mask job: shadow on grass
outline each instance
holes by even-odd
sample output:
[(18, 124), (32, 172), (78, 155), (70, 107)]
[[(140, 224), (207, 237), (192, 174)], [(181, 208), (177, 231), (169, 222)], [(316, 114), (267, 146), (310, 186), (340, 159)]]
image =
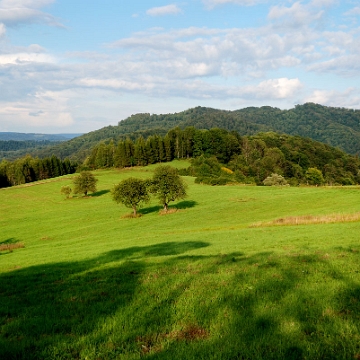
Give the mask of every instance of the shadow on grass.
[[(169, 209), (181, 209), (181, 210), (194, 207), (195, 206), (198, 204), (196, 201), (188, 200), (190, 201), (182, 201), (178, 203), (169, 205)], [(140, 209), (139, 208), (138, 213), (143, 214), (147, 214), (161, 211), (163, 208), (163, 206), (157, 205), (155, 206)]]
[(188, 200), (186, 201), (182, 201), (174, 205), (172, 205), (174, 208), (181, 209), (193, 208), (194, 207), (198, 204), (196, 201)]
[(12, 250), (23, 248), (25, 247), (24, 244), (20, 242), (13, 238), (10, 238), (6, 240), (0, 242), (0, 255), (5, 255), (10, 254), (14, 251)]
[(99, 258), (100, 260), (104, 257), (108, 261), (116, 261), (120, 260), (124, 258), (131, 259), (136, 259), (150, 257), (173, 256), (182, 254), (188, 251), (194, 250), (202, 248), (209, 246), (209, 243), (198, 241), (197, 242), (191, 241), (186, 242), (169, 242), (152, 245), (151, 246), (137, 247), (137, 246), (129, 248), (118, 250), (114, 250), (103, 255), (105, 256)]
[[(113, 359), (117, 358), (180, 359), (349, 359), (360, 355), (360, 285), (342, 270), (349, 258), (336, 266), (320, 254), (308, 256), (297, 254), (277, 255), (268, 251), (249, 255), (242, 252), (215, 255), (191, 254), (186, 253), (208, 247), (208, 243), (199, 241), (161, 243), (149, 246), (138, 246), (107, 252), (95, 258), (79, 262), (58, 263), (21, 269), (0, 275), (0, 359), (48, 359), (52, 358), (73, 359)], [(359, 260), (358, 254), (352, 254), (354, 264)]]
[(148, 207), (139, 209), (137, 212), (144, 215), (147, 214), (153, 213), (155, 212), (159, 212), (163, 207), (159, 205), (155, 205), (157, 206)]
[(91, 197), (99, 197), (106, 194), (110, 192), (110, 190), (102, 190), (100, 191), (99, 191), (92, 193), (87, 196)]
[(0, 241), (0, 245), (8, 245), (18, 243), (18, 239), (17, 241), (15, 238), (8, 238), (10, 239), (5, 239), (7, 240)]

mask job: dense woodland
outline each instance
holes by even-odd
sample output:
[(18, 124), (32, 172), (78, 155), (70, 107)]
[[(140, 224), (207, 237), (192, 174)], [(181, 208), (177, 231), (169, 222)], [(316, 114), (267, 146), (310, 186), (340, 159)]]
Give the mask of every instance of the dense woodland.
[[(139, 137), (134, 141), (129, 138), (117, 142), (101, 143), (93, 149), (84, 165), (91, 169), (114, 167), (120, 168), (145, 165), (170, 161), (174, 159), (186, 159), (193, 158), (193, 166), (182, 174), (202, 177), (205, 183), (220, 184), (228, 182), (227, 180), (248, 183), (262, 184), (265, 178), (274, 173), (284, 176), (293, 185), (310, 182), (307, 175), (308, 169), (318, 169), (321, 173), (323, 179), (322, 183), (348, 185), (360, 183), (360, 161), (358, 157), (349, 155), (340, 150), (310, 139), (297, 136), (283, 135), (271, 132), (258, 134), (253, 136), (241, 136), (238, 132), (225, 130), (216, 128), (208, 130), (199, 130), (189, 126), (183, 130), (178, 127), (169, 131), (165, 136), (153, 135), (146, 139)], [(208, 178), (214, 179), (209, 183)]]
[(61, 141), (39, 140), (11, 140), (1, 141), (0, 139), (0, 159), (6, 159), (12, 161), (24, 156), (27, 152), (31, 152), (42, 149), (59, 144)]
[(0, 188), (23, 184), (60, 176), (76, 172), (77, 164), (70, 161), (69, 159), (61, 160), (54, 155), (49, 158), (40, 159), (38, 158), (33, 158), (29, 155), (11, 162), (4, 160), (0, 163)]
[[(350, 154), (360, 154), (360, 110), (355, 110), (322, 106), (317, 104), (307, 103), (303, 105), (298, 105), (289, 110), (282, 110), (266, 106), (258, 108), (252, 107), (234, 111), (227, 111), (198, 107), (178, 113), (157, 115), (143, 114), (137, 114), (119, 122), (117, 126), (108, 126), (64, 142), (41, 149), (30, 150), (26, 149), (17, 154), (22, 157), (28, 153), (35, 157), (37, 156), (41, 158), (48, 157), (53, 154), (62, 159), (67, 157), (74, 160), (83, 161), (89, 155), (92, 148), (102, 141), (117, 141), (129, 138), (134, 141), (141, 136), (145, 139), (151, 135), (165, 136), (169, 130), (178, 126), (182, 129), (192, 126), (198, 129), (222, 128), (231, 131), (236, 131), (241, 135), (254, 135), (260, 132), (267, 132), (271, 131), (310, 138), (341, 149)], [(1, 156), (8, 159), (7, 155), (3, 153)]]

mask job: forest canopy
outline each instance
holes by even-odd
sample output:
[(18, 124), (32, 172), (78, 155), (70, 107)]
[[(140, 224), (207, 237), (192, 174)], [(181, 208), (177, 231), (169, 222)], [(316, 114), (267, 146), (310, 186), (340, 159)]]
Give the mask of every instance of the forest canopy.
[[(250, 107), (233, 111), (228, 111), (202, 107), (193, 108), (179, 113), (169, 114), (152, 115), (145, 113), (133, 115), (119, 122), (117, 126), (108, 126), (103, 128), (55, 145), (48, 145), (44, 148), (31, 150), (27, 149), (18, 150), (17, 157), (23, 156), (28, 153), (34, 157), (49, 157), (53, 154), (62, 159), (67, 158), (78, 161), (83, 161), (89, 154), (92, 148), (100, 142), (123, 141), (128, 138), (134, 141), (141, 136), (145, 139), (154, 135), (165, 136), (167, 132), (173, 128), (178, 127), (183, 130), (188, 127), (193, 127), (197, 129), (205, 129), (220, 128), (229, 131), (235, 131), (242, 135), (254, 135), (260, 132), (274, 132), (310, 138), (341, 149), (350, 154), (360, 154), (360, 110), (356, 110), (323, 106), (312, 103), (307, 103), (302, 105), (296, 105), (293, 109), (283, 110), (268, 106), (258, 107)], [(0, 152), (0, 156), (8, 160), (10, 153)]]
[(293, 185), (304, 183), (309, 183), (308, 169), (313, 168), (320, 170), (326, 184), (333, 185), (337, 184), (346, 185), (358, 184), (360, 180), (360, 161), (358, 157), (347, 154), (341, 150), (310, 139), (271, 132), (262, 133), (252, 136), (242, 136), (234, 130), (230, 132), (223, 129), (198, 130), (193, 127), (188, 127), (183, 130), (178, 127), (171, 130), (164, 136), (154, 135), (147, 138), (140, 137), (134, 141), (128, 138), (117, 142), (101, 143), (93, 149), (85, 164), (89, 169), (112, 167), (120, 168), (166, 162), (176, 159), (194, 159), (191, 167), (182, 175), (191, 175), (202, 178), (204, 182), (226, 183), (226, 180), (213, 180), (220, 178), (238, 182), (262, 184), (267, 177), (274, 173), (283, 176)]

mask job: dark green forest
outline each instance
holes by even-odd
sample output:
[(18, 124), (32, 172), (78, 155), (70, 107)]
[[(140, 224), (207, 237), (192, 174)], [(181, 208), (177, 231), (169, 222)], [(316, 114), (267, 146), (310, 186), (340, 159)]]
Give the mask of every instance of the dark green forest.
[(68, 174), (74, 173), (78, 165), (68, 159), (62, 160), (58, 158), (54, 155), (48, 158), (41, 159), (37, 158), (33, 158), (29, 155), (22, 158), (20, 158), (12, 162), (4, 160), (0, 163), (0, 188), (23, 184), (45, 179), (52, 178)]
[(134, 141), (129, 138), (117, 142), (101, 143), (94, 148), (84, 164), (89, 169), (112, 167), (120, 168), (166, 162), (176, 159), (192, 159), (192, 166), (181, 174), (196, 176), (198, 181), (215, 185), (219, 185), (234, 181), (242, 183), (250, 183), (262, 185), (264, 179), (274, 173), (284, 176), (291, 185), (312, 184), (309, 180), (309, 169), (315, 169), (321, 172), (321, 180), (317, 185), (327, 184), (332, 185), (351, 185), (360, 183), (360, 161), (358, 157), (347, 154), (341, 150), (308, 138), (270, 132), (249, 136), (241, 136), (238, 132), (215, 128), (208, 130), (199, 130), (194, 127), (188, 127), (183, 130), (177, 127), (168, 132), (165, 136), (153, 135), (146, 139), (139, 137)]
[[(170, 129), (177, 127), (183, 129), (192, 126), (198, 129), (222, 128), (231, 131), (236, 131), (241, 135), (254, 135), (260, 132), (274, 132), (310, 138), (341, 149), (350, 154), (360, 154), (360, 110), (329, 107), (311, 103), (307, 103), (303, 105), (298, 105), (288, 111), (266, 106), (258, 108), (252, 107), (234, 111), (217, 110), (210, 108), (198, 107), (174, 114), (137, 114), (119, 122), (117, 126), (108, 126), (64, 142), (41, 149), (26, 149), (19, 152), (18, 157), (28, 154), (42, 158), (51, 156), (53, 154), (62, 159), (67, 157), (74, 160), (82, 161), (89, 155), (92, 148), (102, 141), (108, 142), (112, 140), (116, 142), (128, 138), (134, 141), (141, 136), (145, 139), (151, 135), (158, 135), (165, 136)], [(2, 157), (7, 158), (3, 152)]]
[(56, 145), (60, 143), (60, 141), (42, 140), (11, 140), (1, 141), (0, 139), (0, 159), (15, 160), (23, 156), (29, 152), (32, 152), (38, 150), (47, 148), (47, 147)]

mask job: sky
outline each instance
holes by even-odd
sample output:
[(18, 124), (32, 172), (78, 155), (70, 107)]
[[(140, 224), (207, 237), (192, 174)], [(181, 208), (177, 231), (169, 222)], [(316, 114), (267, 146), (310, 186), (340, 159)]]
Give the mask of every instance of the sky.
[(0, 131), (39, 133), (84, 133), (117, 123), (133, 114), (140, 113), (161, 114), (179, 112), (197, 106), (202, 106), (228, 110), (240, 109), (251, 106), (271, 106), (286, 109), (308, 102), (331, 106), (360, 109), (360, 2), (356, 0), (308, 0), (304, 1), (246, 0), (187, 0), (181, 1), (149, 0), (0, 0)]

